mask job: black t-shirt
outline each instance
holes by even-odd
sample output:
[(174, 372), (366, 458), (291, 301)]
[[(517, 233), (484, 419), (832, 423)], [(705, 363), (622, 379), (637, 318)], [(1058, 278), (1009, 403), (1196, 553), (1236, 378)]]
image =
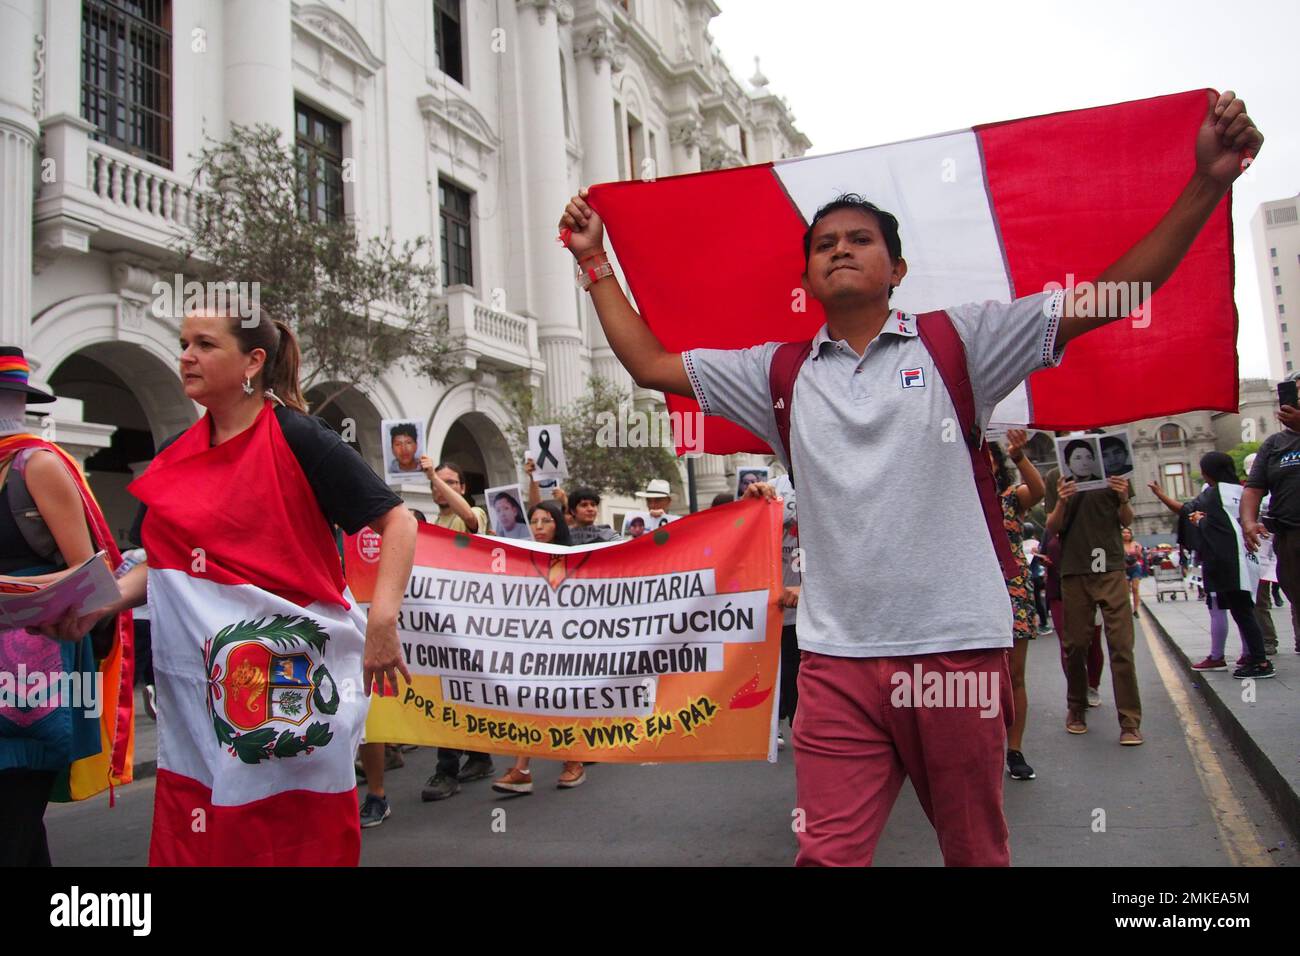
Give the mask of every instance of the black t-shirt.
[(1197, 527), (1199, 545), (1196, 550), (1202, 565), (1203, 590), (1215, 593), (1224, 593), (1241, 590), (1237, 532), (1224, 507), (1218, 485), (1205, 488), (1193, 501), (1183, 504), (1181, 515), (1186, 517), (1197, 511), (1203, 512), (1204, 516)]
[[(351, 535), (403, 502), (393, 491), (340, 436), (321, 419), (283, 406), (276, 406), (275, 414), (287, 443), (303, 471), (325, 518)], [(141, 504), (129, 538), (137, 546), (141, 546), (140, 534), (147, 508)], [(178, 438), (179, 434), (165, 440), (158, 449), (159, 453)]]
[(1300, 528), (1300, 434), (1285, 430), (1267, 437), (1260, 447), (1245, 486), (1262, 490), (1271, 495), (1268, 513), (1270, 526), (1291, 529)]

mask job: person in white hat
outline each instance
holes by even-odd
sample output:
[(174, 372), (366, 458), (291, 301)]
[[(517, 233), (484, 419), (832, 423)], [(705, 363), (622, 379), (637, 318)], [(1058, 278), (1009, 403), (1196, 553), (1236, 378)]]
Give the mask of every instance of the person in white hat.
[(674, 518), (667, 513), (671, 505), (671, 489), (668, 480), (655, 478), (649, 481), (644, 490), (635, 493), (636, 497), (645, 499), (647, 509), (651, 520), (647, 524), (647, 530), (656, 530), (669, 522)]

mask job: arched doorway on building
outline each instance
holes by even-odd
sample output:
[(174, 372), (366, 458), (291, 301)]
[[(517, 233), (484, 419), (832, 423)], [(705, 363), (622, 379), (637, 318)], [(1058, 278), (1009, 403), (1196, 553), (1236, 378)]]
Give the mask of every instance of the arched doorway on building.
[(381, 423), (383, 416), (367, 396), (354, 386), (337, 383), (323, 383), (314, 386), (305, 393), (310, 413), (321, 418), (364, 458), (378, 474), (383, 474)]
[(125, 489), (153, 458), (160, 443), (198, 419), (196, 407), (185, 395), (176, 372), (140, 346), (119, 342), (104, 342), (72, 353), (57, 366), (47, 380), (56, 396), (81, 400), (83, 421), (114, 426), (110, 446), (94, 452), (84, 459), (84, 470), (116, 541), (125, 544), (139, 504)]
[(493, 421), (481, 412), (470, 412), (459, 417), (449, 427), (436, 456), (438, 462), (452, 461), (464, 471), (468, 497), (482, 506), (486, 488), (513, 483), (519, 480), (517, 468), (507, 440)]

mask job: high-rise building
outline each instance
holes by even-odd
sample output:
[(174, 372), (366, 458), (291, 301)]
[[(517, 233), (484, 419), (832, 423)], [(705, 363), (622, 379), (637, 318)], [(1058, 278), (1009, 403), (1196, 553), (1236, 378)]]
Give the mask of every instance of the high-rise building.
[(1300, 196), (1261, 204), (1250, 221), (1271, 376), (1276, 381), (1300, 371), (1300, 317)]

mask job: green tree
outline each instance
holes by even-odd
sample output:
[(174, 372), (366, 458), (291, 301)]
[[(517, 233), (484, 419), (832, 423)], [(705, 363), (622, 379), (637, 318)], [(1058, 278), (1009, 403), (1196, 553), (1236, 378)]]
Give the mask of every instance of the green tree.
[(281, 143), (273, 126), (234, 126), (229, 138), (199, 151), (195, 183), (204, 187), (191, 230), (176, 240), (177, 270), (201, 281), (257, 283), (260, 307), (267, 316), (285, 320), (295, 329), (303, 355), (303, 391), (319, 383), (339, 383), (315, 409), (318, 413), (351, 385), (371, 389), (383, 375), (399, 364), (411, 374), (440, 382), (450, 381), (457, 370), (445, 312), (438, 309), (438, 269), (428, 237), (398, 243), (389, 236), (362, 238), (352, 221), (311, 221), (300, 207), (301, 172), (292, 149)]
[[(587, 394), (564, 409), (548, 410), (521, 375), (503, 377), (501, 384), (503, 397), (514, 417), (506, 433), (521, 460), (527, 447), (527, 428), (534, 425), (557, 424), (561, 427), (563, 444), (569, 471), (568, 488), (585, 485), (604, 493), (630, 494), (641, 489), (650, 477), (668, 477), (676, 467), (676, 458), (669, 448), (641, 442), (632, 447), (620, 447), (609, 438), (618, 434), (609, 424), (618, 421), (620, 406), (626, 406), (625, 415), (632, 413), (630, 398), (609, 380), (594, 376), (589, 381)], [(660, 435), (670, 434), (665, 426), (658, 431)], [(667, 413), (656, 412), (663, 422)]]
[(1255, 442), (1244, 442), (1229, 450), (1227, 453), (1233, 460), (1236, 472), (1239, 476), (1243, 478), (1247, 477), (1244, 465), (1244, 459), (1251, 454), (1257, 452), (1262, 443), (1255, 440)]

